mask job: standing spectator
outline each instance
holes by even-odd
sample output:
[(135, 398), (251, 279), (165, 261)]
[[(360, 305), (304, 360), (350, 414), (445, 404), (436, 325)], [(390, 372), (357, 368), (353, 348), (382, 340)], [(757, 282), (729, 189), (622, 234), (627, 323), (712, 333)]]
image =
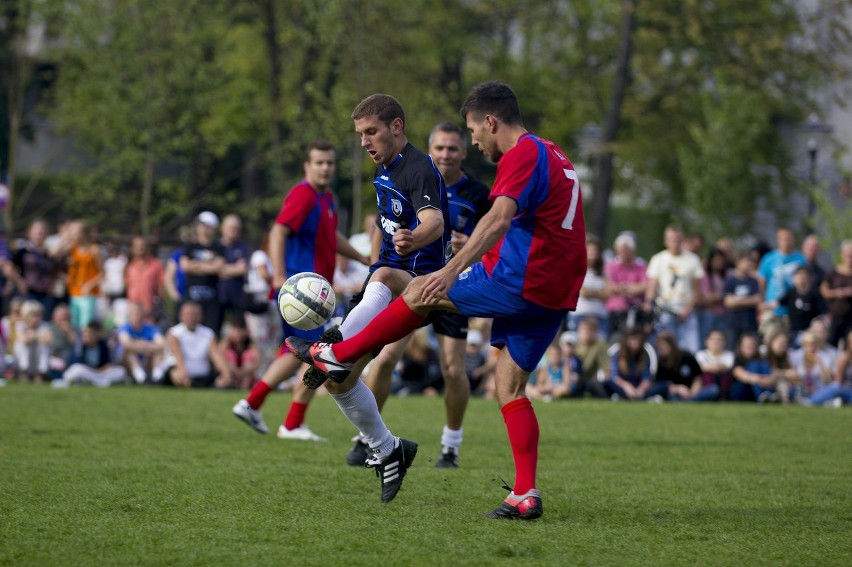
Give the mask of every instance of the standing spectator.
[(693, 353), (699, 349), (699, 323), (695, 308), (700, 298), (700, 281), (704, 274), (700, 259), (694, 254), (682, 248), (683, 237), (681, 228), (671, 225), (665, 229), (664, 236), (665, 249), (652, 257), (648, 266), (647, 273), (649, 284), (646, 293), (646, 304), (659, 310), (656, 331), (667, 330), (676, 337), (681, 348)]
[(164, 269), (160, 260), (151, 254), (150, 247), (143, 236), (134, 236), (131, 242), (131, 256), (125, 270), (124, 276), (128, 302), (141, 304), (143, 317), (155, 321), (159, 319), (155, 312), (160, 309), (164, 287)]
[(160, 379), (161, 375), (153, 376), (154, 371), (160, 367), (165, 353), (165, 340), (159, 327), (144, 321), (144, 308), (140, 302), (130, 302), (128, 306), (128, 321), (118, 331), (119, 357), (136, 383), (141, 384), (146, 383), (150, 374), (154, 380)]
[(362, 288), (369, 272), (369, 268), (361, 263), (351, 259), (341, 254), (337, 254), (337, 261), (334, 276), (333, 288), (336, 295), (336, 301), (335, 316), (343, 317), (348, 313), (350, 301)]
[(128, 261), (127, 257), (119, 246), (115, 242), (111, 242), (106, 245), (107, 255), (103, 262), (103, 282), (101, 288), (102, 292), (108, 301), (110, 306), (117, 299), (126, 297), (125, 271)]
[(605, 265), (604, 272), (608, 295), (605, 305), (610, 317), (610, 334), (616, 334), (629, 327), (642, 326), (644, 322), (639, 320), (643, 312), (639, 309), (644, 301), (647, 285), (646, 266), (636, 258), (636, 242), (633, 236), (627, 233), (622, 233), (615, 239), (614, 246), (616, 256)]
[(762, 301), (762, 297), (758, 280), (751, 275), (754, 270), (755, 264), (750, 254), (744, 253), (738, 257), (733, 273), (727, 277), (723, 290), (723, 300), (726, 311), (726, 344), (731, 348), (738, 344), (740, 336), (747, 333), (757, 333), (757, 308)]
[(838, 355), (834, 372), (834, 380), (829, 384), (824, 387), (817, 390), (811, 398), (811, 405), (823, 405), (830, 404), (837, 408), (844, 403), (848, 404), (852, 403), (852, 331), (845, 336), (845, 349)]
[(700, 258), (702, 255), (705, 242), (703, 234), (694, 231), (686, 235), (683, 242), (683, 249), (688, 252), (692, 253)]
[(589, 317), (597, 318), (599, 325), (599, 334), (606, 340), (609, 335), (609, 322), (608, 313), (604, 303), (608, 296), (604, 278), (604, 266), (600, 241), (593, 235), (586, 235), (587, 269), (576, 310), (568, 313), (568, 330), (575, 332), (580, 320)]
[[(607, 350), (609, 345), (598, 335), (598, 323), (596, 319), (585, 319), (579, 322), (577, 334), (578, 338), (576, 353), (581, 362), (581, 381), (578, 389), (596, 398), (605, 398), (607, 394), (603, 384), (609, 374), (610, 366), (610, 358)], [(578, 393), (578, 398), (583, 395)]]
[(715, 244), (715, 248), (721, 251), (725, 254), (728, 269), (733, 269), (734, 266), (738, 257), (733, 241), (727, 237), (722, 237), (717, 240)]
[(49, 326), (52, 337), (49, 362), (49, 370), (51, 379), (59, 379), (67, 367), (79, 338), (78, 334), (71, 323), (71, 312), (67, 304), (59, 303), (54, 308)]
[(71, 252), (68, 269), (67, 285), (72, 317), (72, 323), (76, 329), (80, 330), (87, 326), (96, 316), (96, 303), (104, 276), (103, 261), (99, 246), (93, 242), (91, 227), (83, 221), (75, 221), (69, 233), (69, 244), (71, 248)]
[(260, 367), (261, 360), (259, 351), (249, 335), (245, 319), (237, 314), (230, 322), (226, 336), (219, 345), (221, 355), (227, 363), (229, 370), (227, 380), (221, 377), (216, 383), (216, 387), (225, 388), (234, 388), (242, 390), (250, 390), (257, 381), (257, 373)]
[(819, 264), (819, 258), (821, 251), (821, 247), (819, 237), (815, 234), (810, 234), (803, 239), (801, 250), (802, 255), (805, 261), (805, 265), (810, 275), (810, 281), (815, 288), (819, 288), (826, 275), (826, 270)]
[(671, 333), (662, 332), (656, 336), (656, 345), (659, 358), (656, 380), (659, 383), (668, 383), (667, 399), (674, 401), (710, 401), (719, 399), (719, 388), (714, 384), (704, 384), (702, 380), (702, 372), (701, 368), (693, 355), (683, 351), (678, 347), (676, 339)]
[(186, 246), (180, 258), (180, 266), (186, 275), (186, 298), (198, 304), (202, 311), (202, 324), (218, 335), (221, 322), (221, 307), (218, 294), (219, 275), (225, 263), (224, 257), (225, 253), (222, 245), (214, 240), (214, 235), (219, 223), (218, 217), (210, 211), (204, 211), (197, 216), (195, 226), (195, 240)]
[[(705, 348), (696, 353), (695, 358), (701, 370), (702, 376), (702, 386), (709, 399), (726, 399), (730, 397), (732, 381), (732, 372), (735, 362), (734, 353), (725, 349), (725, 335), (720, 331), (716, 330), (710, 332), (705, 340)], [(711, 392), (715, 395), (710, 396)]]
[(664, 386), (651, 389), (654, 375), (650, 354), (654, 351), (646, 346), (643, 333), (638, 329), (634, 328), (626, 331), (615, 349), (611, 349), (611, 366), (610, 377), (604, 384), (613, 401), (617, 401), (622, 399), (641, 400), (655, 395), (659, 395), (665, 390)]
[(82, 331), (81, 340), (75, 348), (68, 367), (63, 374), (62, 379), (54, 381), (51, 385), (56, 388), (65, 388), (72, 384), (79, 383), (89, 383), (99, 387), (107, 387), (113, 384), (126, 382), (126, 373), (123, 367), (113, 363), (109, 347), (106, 340), (102, 336), (102, 325), (96, 321), (90, 321)]
[[(166, 338), (167, 348), (167, 355), (161, 368), (165, 369), (159, 383), (181, 387), (211, 387), (217, 379), (223, 382), (230, 382), (230, 369), (218, 349), (215, 334), (211, 328), (202, 325), (202, 308), (197, 302), (187, 301), (181, 306), (179, 323), (168, 330)], [(218, 375), (213, 371), (218, 369)]]
[(37, 219), (30, 224), (27, 233), (27, 239), (15, 252), (13, 256), (13, 263), (15, 270), (9, 274), (10, 278), (16, 286), (18, 293), (27, 299), (39, 301), (43, 306), (45, 317), (51, 317), (56, 300), (53, 291), (54, 282), (59, 275), (60, 265), (59, 261), (51, 255), (45, 244), (48, 231), (47, 222)]
[(828, 343), (838, 347), (840, 339), (852, 331), (852, 240), (844, 240), (841, 245), (841, 261), (826, 276), (820, 287), (820, 291), (823, 297), (827, 302), (831, 320), (828, 335)]
[(790, 354), (790, 362), (798, 377), (798, 381), (794, 389), (794, 399), (803, 404), (809, 404), (813, 395), (820, 389), (832, 383), (832, 373), (833, 369), (831, 357), (825, 352), (820, 352), (818, 341), (814, 333), (806, 330), (801, 336), (801, 347)]
[(250, 255), (249, 247), (240, 238), (242, 226), (240, 218), (234, 214), (229, 214), (222, 220), (220, 244), (223, 250), (224, 264), (219, 275), (218, 293), (221, 307), (219, 323), (213, 330), (220, 329), (226, 314), (242, 316), (248, 305), (248, 299), (244, 290)]
[(700, 283), (700, 306), (699, 313), (700, 340), (704, 341), (711, 330), (725, 330), (726, 310), (724, 304), (724, 296), (725, 282), (728, 275), (728, 262), (725, 253), (715, 248), (711, 248), (706, 257), (704, 275)]
[(273, 359), (282, 339), (281, 335), (282, 329), (279, 318), (276, 298), (278, 292), (272, 288), (272, 275), (273, 269), (271, 261), (268, 255), (268, 235), (263, 241), (258, 249), (252, 252), (249, 262), (249, 270), (247, 274), (245, 292), (251, 299), (252, 304), (259, 306), (265, 302), (267, 308), (263, 313), (259, 310), (252, 310), (246, 313), (245, 317), (249, 335), (257, 346), (260, 356), (260, 367), (265, 369)]
[(49, 325), (43, 320), (44, 307), (38, 301), (28, 300), (21, 305), (21, 319), (16, 326), (14, 349), (17, 368), (17, 379), (23, 381), (31, 380), (35, 382), (41, 382), (48, 377), (50, 347), (52, 339)]
[(465, 370), (469, 383), (471, 394), (483, 394), (489, 373), (493, 370), (493, 366), (489, 357), (483, 348), (484, 338), (482, 331), (475, 328), (469, 328), (466, 340), (465, 361)]
[(184, 254), (186, 247), (193, 239), (194, 225), (181, 227), (179, 232), (182, 245), (177, 248), (171, 253), (166, 261), (164, 268), (164, 290), (166, 295), (172, 304), (172, 316), (177, 320), (180, 307), (186, 296), (186, 274), (181, 266), (181, 258)]
[(814, 319), (828, 310), (818, 289), (812, 285), (811, 274), (807, 267), (799, 266), (793, 274), (793, 286), (777, 302), (788, 310), (789, 330), (791, 338), (797, 343), (799, 335), (808, 328)]
[(761, 394), (766, 388), (774, 387), (774, 381), (769, 363), (760, 353), (757, 335), (751, 334), (742, 334), (736, 348), (734, 366), (732, 372), (734, 380), (731, 387), (731, 399), (737, 401), (756, 401), (757, 396), (754, 390), (758, 389)]
[(760, 321), (760, 333), (765, 337), (780, 329), (787, 330), (789, 325), (786, 319), (788, 312), (787, 307), (779, 305), (778, 301), (792, 286), (792, 276), (797, 267), (807, 264), (804, 257), (795, 250), (795, 235), (789, 228), (781, 227), (776, 232), (777, 248), (768, 253), (761, 259), (758, 269), (759, 282), (763, 292), (765, 305), (761, 308)]

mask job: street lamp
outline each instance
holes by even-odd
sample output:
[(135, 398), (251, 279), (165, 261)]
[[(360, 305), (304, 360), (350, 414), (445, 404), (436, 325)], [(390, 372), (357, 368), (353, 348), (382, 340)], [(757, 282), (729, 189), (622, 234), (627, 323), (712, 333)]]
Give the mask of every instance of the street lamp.
[(807, 137), (806, 146), (808, 161), (808, 183), (809, 187), (807, 209), (807, 217), (805, 220), (805, 226), (808, 232), (813, 232), (816, 227), (814, 220), (816, 205), (814, 194), (818, 190), (817, 183), (817, 172), (820, 144), (833, 130), (831, 126), (822, 122), (819, 116), (815, 112), (810, 114), (802, 126), (803, 131)]

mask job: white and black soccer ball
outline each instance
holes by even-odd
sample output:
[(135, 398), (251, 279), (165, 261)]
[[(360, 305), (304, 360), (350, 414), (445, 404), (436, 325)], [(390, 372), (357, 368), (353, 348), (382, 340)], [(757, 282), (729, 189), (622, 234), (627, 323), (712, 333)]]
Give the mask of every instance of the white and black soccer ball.
[(277, 300), (280, 312), (285, 321), (292, 327), (303, 330), (310, 330), (318, 328), (327, 322), (333, 315), (336, 303), (336, 297), (331, 285), (323, 276), (312, 272), (302, 272), (287, 279), (279, 291)]

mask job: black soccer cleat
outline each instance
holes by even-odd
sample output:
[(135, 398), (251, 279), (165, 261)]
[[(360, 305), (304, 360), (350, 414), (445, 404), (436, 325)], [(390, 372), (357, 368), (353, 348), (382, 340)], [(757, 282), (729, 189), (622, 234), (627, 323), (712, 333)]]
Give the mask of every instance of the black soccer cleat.
[(436, 468), (459, 468), (459, 458), (457, 450), (453, 448), (448, 448), (443, 450), (435, 465)]
[(346, 458), (347, 464), (351, 466), (364, 466), (370, 454), (370, 448), (359, 434), (354, 440), (355, 442), (353, 446), (349, 451)]
[(507, 519), (512, 520), (516, 519), (529, 520), (539, 518), (543, 512), (543, 508), (541, 496), (537, 489), (532, 489), (523, 495), (518, 496), (512, 491), (501, 504), (496, 509), (484, 515), (485, 518), (492, 519)]
[(382, 488), (381, 501), (387, 503), (391, 501), (399, 491), (406, 473), (416, 456), (418, 445), (414, 442), (398, 437), (397, 443), (391, 455), (381, 461), (373, 457), (365, 462), (366, 467), (375, 468), (377, 477), (382, 480)]
[[(314, 366), (310, 366), (303, 375), (302, 381), (308, 388), (314, 390), (320, 387), (330, 376)], [(338, 327), (334, 327), (327, 330), (320, 336), (319, 341), (330, 344), (341, 342), (343, 339)]]

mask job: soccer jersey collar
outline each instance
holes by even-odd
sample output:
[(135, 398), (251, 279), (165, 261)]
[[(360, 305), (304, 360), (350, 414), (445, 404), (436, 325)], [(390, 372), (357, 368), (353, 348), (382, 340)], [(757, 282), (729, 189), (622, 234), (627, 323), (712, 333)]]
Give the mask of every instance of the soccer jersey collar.
[(407, 142), (402, 150), (396, 157), (390, 165), (386, 167), (386, 166), (382, 165), (382, 172), (386, 173), (390, 171), (395, 168), (402, 159), (403, 159), (404, 155), (411, 146), (411, 142)]

